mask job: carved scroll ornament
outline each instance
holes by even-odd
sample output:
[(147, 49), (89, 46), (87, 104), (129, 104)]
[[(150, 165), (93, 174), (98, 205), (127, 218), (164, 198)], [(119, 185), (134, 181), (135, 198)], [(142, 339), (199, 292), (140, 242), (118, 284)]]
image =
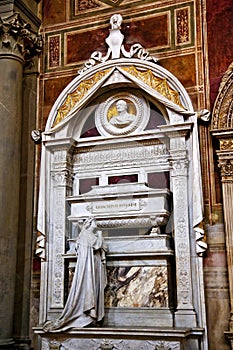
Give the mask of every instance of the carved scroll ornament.
[(114, 14), (110, 20), (111, 27), (109, 35), (105, 40), (108, 46), (108, 50), (107, 55), (103, 57), (102, 53), (98, 51), (94, 51), (91, 55), (90, 59), (85, 63), (83, 68), (77, 72), (80, 74), (84, 73), (88, 69), (92, 67), (97, 63), (106, 62), (109, 58), (116, 59), (122, 56), (127, 58), (131, 58), (137, 55), (137, 59), (146, 60), (157, 62), (158, 60), (154, 57), (150, 56), (149, 52), (138, 43), (132, 45), (129, 51), (126, 51), (123, 44), (124, 35), (121, 33), (120, 28), (121, 30), (122, 16), (119, 14)]

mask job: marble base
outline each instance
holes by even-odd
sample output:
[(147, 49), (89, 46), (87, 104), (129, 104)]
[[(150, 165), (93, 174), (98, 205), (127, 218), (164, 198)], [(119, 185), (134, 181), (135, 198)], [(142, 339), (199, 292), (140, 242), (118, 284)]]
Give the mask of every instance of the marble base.
[(229, 341), (230, 343), (230, 349), (233, 350), (233, 331), (225, 331), (225, 333), (224, 331), (225, 335)]
[(193, 310), (187, 309), (181, 309), (175, 312), (175, 327), (196, 327), (197, 323), (197, 319), (196, 314)]
[(111, 327), (120, 327), (123, 325), (127, 327), (152, 327), (150, 326), (157, 327), (174, 327), (173, 316), (174, 318), (172, 311), (166, 308), (153, 309), (149, 308), (121, 308), (117, 307), (115, 308), (106, 308), (105, 310), (104, 325)]
[(200, 328), (190, 329), (192, 328), (183, 328), (179, 329), (171, 328), (149, 328), (136, 328), (132, 329), (128, 328), (87, 328), (75, 329), (69, 332), (63, 333), (44, 333), (41, 328), (38, 327), (33, 330), (40, 338), (40, 350), (56, 350), (61, 349), (78, 350), (109, 350), (113, 349), (124, 350), (124, 349), (133, 350), (139, 349), (144, 350), (158, 350), (162, 349), (177, 350), (200, 350), (201, 348), (199, 344), (204, 331)]

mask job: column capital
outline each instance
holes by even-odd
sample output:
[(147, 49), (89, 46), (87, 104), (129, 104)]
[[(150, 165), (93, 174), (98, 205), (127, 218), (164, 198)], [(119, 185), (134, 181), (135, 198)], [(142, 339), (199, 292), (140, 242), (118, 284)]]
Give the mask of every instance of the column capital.
[(8, 57), (12, 56), (16, 59), (20, 60), (27, 65), (31, 64), (32, 60), (35, 56), (39, 55), (42, 49), (42, 36), (38, 35), (31, 30), (31, 25), (25, 22), (18, 13), (14, 13), (14, 14), (6, 18), (0, 18), (0, 57)]
[(218, 157), (218, 165), (221, 171), (221, 178), (222, 182), (229, 182), (233, 183), (233, 153), (232, 151), (226, 152), (228, 151), (217, 151)]
[(187, 176), (188, 166), (189, 163), (187, 159), (185, 158), (174, 158), (170, 160), (171, 170), (171, 176), (174, 177), (183, 176)]

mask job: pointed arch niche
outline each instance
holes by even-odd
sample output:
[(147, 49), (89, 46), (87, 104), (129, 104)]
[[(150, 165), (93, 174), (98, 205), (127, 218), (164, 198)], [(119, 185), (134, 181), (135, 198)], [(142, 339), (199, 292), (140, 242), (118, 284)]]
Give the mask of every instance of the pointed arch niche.
[[(202, 221), (202, 201), (197, 130), (197, 119), (187, 92), (178, 80), (170, 73), (151, 60), (130, 57), (107, 60), (83, 70), (63, 91), (52, 108), (43, 136), (38, 227), (46, 238), (46, 256), (42, 264), (40, 323), (57, 318), (63, 310), (69, 287), (69, 278), (76, 264), (74, 245), (79, 232), (79, 226), (86, 217), (94, 216), (98, 226), (103, 233), (107, 246), (108, 285), (105, 291), (106, 297), (105, 317), (101, 327), (81, 329), (57, 333), (55, 339), (53, 333), (45, 333), (39, 326), (37, 332), (42, 338), (42, 350), (49, 349), (52, 341), (69, 349), (80, 348), (101, 349), (123, 349), (126, 344), (128, 349), (156, 349), (163, 343), (170, 349), (205, 349), (205, 304), (201, 288), (203, 275), (202, 268), (202, 230), (198, 228), (199, 235), (197, 240), (195, 229)], [(116, 276), (124, 270), (126, 285), (120, 286)], [(123, 122), (120, 117), (120, 108), (127, 108)], [(117, 102), (124, 100), (123, 107), (117, 107)]]

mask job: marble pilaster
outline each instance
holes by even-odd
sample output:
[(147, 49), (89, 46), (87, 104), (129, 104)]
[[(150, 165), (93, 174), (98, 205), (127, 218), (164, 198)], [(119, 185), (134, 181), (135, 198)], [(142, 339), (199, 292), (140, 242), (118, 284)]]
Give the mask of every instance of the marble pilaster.
[[(228, 268), (229, 282), (230, 304), (231, 306), (230, 311), (229, 330), (233, 333), (233, 236), (232, 238), (233, 226), (232, 216), (233, 208), (233, 204), (232, 200), (233, 196), (233, 151), (225, 149), (226, 150), (221, 150), (217, 152), (218, 156), (219, 166), (221, 170), (221, 175), (223, 198), (224, 215), (224, 219), (226, 238), (227, 258)], [(221, 148), (221, 141), (220, 146)]]
[(20, 187), (21, 136), (22, 132), (22, 87), (23, 71), (25, 63), (29, 63), (33, 56), (39, 53), (40, 39), (30, 32), (30, 26), (26, 24), (18, 14), (14, 14), (7, 18), (1, 19), (0, 24), (0, 74), (2, 83), (0, 93), (0, 116), (1, 120), (0, 139), (0, 190), (2, 195), (0, 215), (0, 231), (1, 245), (0, 262), (1, 266), (0, 275), (0, 282), (1, 286), (0, 297), (0, 349), (8, 349), (12, 348), (14, 343), (13, 336), (14, 331), (13, 328), (15, 309), (14, 305), (15, 301), (16, 271), (17, 244), (18, 234), (20, 203), (19, 199)]
[(176, 275), (177, 293), (177, 310), (175, 316), (175, 325), (180, 327), (188, 324), (191, 328), (196, 326), (196, 315), (194, 311), (193, 300), (193, 296), (191, 274), (190, 246), (189, 227), (188, 200), (188, 161), (186, 151), (182, 145), (186, 144), (183, 140), (175, 138), (171, 140), (171, 148), (170, 152), (172, 157), (171, 161), (172, 169), (171, 175), (172, 177), (174, 202), (174, 230), (176, 257), (176, 263), (177, 271)]

